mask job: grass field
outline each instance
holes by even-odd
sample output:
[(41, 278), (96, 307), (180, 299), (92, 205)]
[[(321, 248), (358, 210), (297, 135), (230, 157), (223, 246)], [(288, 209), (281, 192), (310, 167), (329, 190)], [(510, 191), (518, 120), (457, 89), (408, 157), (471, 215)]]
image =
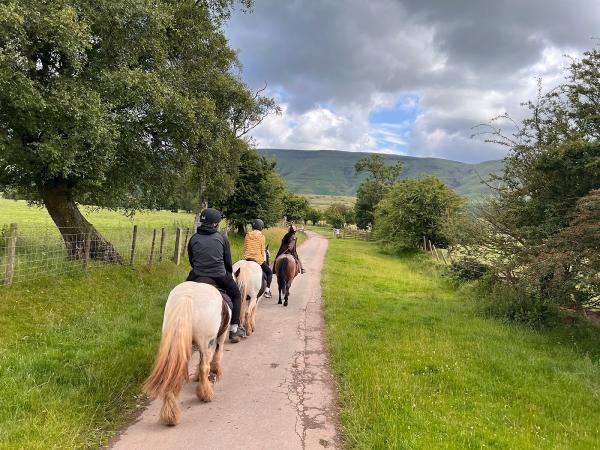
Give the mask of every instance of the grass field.
[[(0, 449), (97, 448), (107, 442), (141, 401), (141, 384), (148, 373), (158, 345), (164, 304), (169, 291), (187, 275), (189, 265), (184, 255), (180, 267), (167, 260), (149, 269), (140, 264), (135, 268), (109, 265), (93, 267), (86, 273), (81, 270), (56, 274), (48, 273), (8, 288), (0, 287)], [(268, 229), (265, 234), (274, 254), (285, 229)], [(158, 212), (144, 216), (154, 226), (161, 226), (174, 217), (167, 213)], [(234, 260), (241, 258), (243, 242), (241, 235), (229, 234)], [(39, 209), (34, 216), (42, 226), (51, 226), (39, 217), (44, 211)], [(118, 216), (105, 215), (105, 221), (120, 220)]]
[(379, 253), (375, 244), (358, 241), (331, 240), (323, 280), (328, 339), (331, 351), (332, 365), (338, 381), (344, 438), (347, 448), (371, 449), (404, 448), (549, 448), (588, 449), (600, 447), (600, 344), (600, 327), (587, 323), (541, 330), (535, 330), (504, 324), (476, 315), (473, 302), (465, 300), (464, 295), (445, 282), (431, 265), (430, 258), (420, 255), (398, 258)]
[(301, 194), (308, 199), (310, 206), (317, 209), (322, 211), (326, 210), (329, 206), (335, 203), (341, 203), (345, 205), (353, 207), (357, 197), (347, 196), (321, 195), (310, 194)]

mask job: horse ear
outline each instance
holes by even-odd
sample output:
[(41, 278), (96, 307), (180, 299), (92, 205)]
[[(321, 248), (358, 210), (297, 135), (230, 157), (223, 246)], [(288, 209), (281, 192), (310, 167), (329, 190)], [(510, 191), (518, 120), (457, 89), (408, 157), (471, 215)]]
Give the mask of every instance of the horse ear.
[(238, 268), (235, 272), (235, 276), (238, 277), (240, 273), (241, 269), (242, 268)]
[(267, 243), (266, 248), (266, 250), (269, 250), (269, 246)]

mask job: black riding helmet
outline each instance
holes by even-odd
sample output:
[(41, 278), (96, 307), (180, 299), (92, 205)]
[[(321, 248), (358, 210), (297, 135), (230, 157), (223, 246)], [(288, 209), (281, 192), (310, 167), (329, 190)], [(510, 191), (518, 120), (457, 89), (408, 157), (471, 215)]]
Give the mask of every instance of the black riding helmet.
[(252, 229), (255, 230), (262, 230), (264, 227), (264, 222), (260, 219), (255, 219), (252, 225)]
[(218, 224), (221, 220), (222, 216), (220, 212), (217, 210), (213, 208), (206, 208), (201, 212), (200, 221), (201, 223), (206, 224)]

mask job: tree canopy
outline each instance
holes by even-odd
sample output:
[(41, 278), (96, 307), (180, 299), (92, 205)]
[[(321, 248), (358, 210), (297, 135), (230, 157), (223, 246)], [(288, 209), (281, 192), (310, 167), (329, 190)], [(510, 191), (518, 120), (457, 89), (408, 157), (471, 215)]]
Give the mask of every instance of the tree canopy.
[(275, 171), (276, 163), (260, 155), (251, 148), (247, 147), (241, 155), (242, 162), (239, 167), (239, 171), (232, 194), (223, 201), (215, 203), (223, 212), (229, 223), (243, 233), (246, 225), (258, 218), (263, 220), (267, 226), (276, 224), (283, 216), (283, 200), (285, 189), (285, 184)]
[(376, 225), (374, 229), (376, 237), (383, 242), (404, 248), (416, 248), (424, 237), (439, 247), (447, 245), (449, 239), (446, 233), (445, 223), (458, 214), (463, 204), (463, 200), (436, 177), (429, 176), (418, 179), (406, 179), (394, 185), (378, 205), (376, 211)]
[(355, 206), (355, 216), (357, 225), (361, 230), (373, 225), (375, 217), (375, 209), (377, 205), (383, 198), (391, 186), (396, 183), (402, 172), (403, 167), (402, 162), (398, 162), (392, 165), (386, 165), (383, 155), (373, 154), (356, 162), (355, 168), (356, 173), (367, 172), (367, 177), (360, 185), (357, 191), (357, 198)]
[(306, 197), (287, 191), (283, 198), (283, 213), (287, 220), (294, 222), (298, 221), (305, 220), (309, 209), (309, 203)]
[[(71, 228), (70, 233), (97, 233), (78, 211), (77, 203), (87, 203), (102, 207), (123, 207), (131, 210), (164, 205), (181, 176), (195, 169), (199, 176), (208, 174), (205, 187), (224, 195), (233, 188), (231, 177), (223, 176), (237, 166), (241, 147), (240, 137), (274, 108), (273, 101), (250, 91), (239, 78), (237, 54), (229, 46), (220, 26), (227, 17), (234, 1), (228, 0), (133, 1), (117, 2), (110, 0), (60, 0), (49, 2), (33, 0), (11, 0), (0, 4), (0, 188), (21, 192), (28, 200), (44, 203), (57, 226)], [(72, 242), (64, 235), (70, 253), (75, 256), (81, 242)]]

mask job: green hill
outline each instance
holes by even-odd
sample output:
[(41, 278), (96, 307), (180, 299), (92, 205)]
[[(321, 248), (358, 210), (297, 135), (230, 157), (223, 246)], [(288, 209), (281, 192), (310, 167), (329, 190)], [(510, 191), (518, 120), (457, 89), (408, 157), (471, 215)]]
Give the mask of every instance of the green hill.
[[(358, 187), (365, 175), (355, 175), (354, 166), (356, 161), (369, 155), (366, 153), (323, 150), (317, 151), (267, 149), (259, 149), (260, 153), (276, 160), (279, 174), (285, 179), (290, 190), (297, 193), (324, 195), (354, 196)], [(488, 161), (477, 164), (470, 164), (437, 158), (423, 158), (395, 155), (384, 155), (387, 161), (391, 162), (402, 161), (404, 165), (403, 177), (417, 177), (424, 174), (434, 175), (438, 177), (458, 193), (469, 198), (476, 198), (484, 196), (490, 192), (489, 188), (481, 182), (481, 178), (486, 179), (490, 173), (499, 173), (503, 168), (503, 161)]]

